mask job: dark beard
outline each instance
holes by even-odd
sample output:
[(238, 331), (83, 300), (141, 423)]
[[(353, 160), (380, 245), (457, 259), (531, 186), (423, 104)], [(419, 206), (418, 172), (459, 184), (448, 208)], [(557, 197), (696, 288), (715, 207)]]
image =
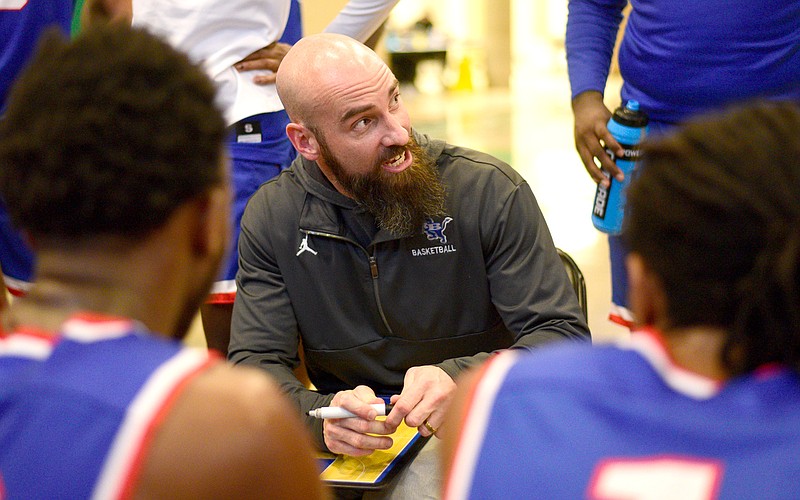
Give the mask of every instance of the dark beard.
[[(350, 175), (345, 172), (340, 161), (331, 152), (322, 135), (316, 134), (320, 148), (320, 154), (341, 186), (349, 193), (356, 202), (375, 217), (378, 227), (395, 235), (406, 236), (421, 228), (427, 218), (434, 218), (445, 214), (445, 188), (439, 176), (434, 162), (416, 142), (412, 136), (405, 147), (391, 148), (384, 153), (375, 168), (370, 173)], [(396, 156), (407, 148), (413, 156), (412, 164), (402, 172), (396, 173), (386, 172), (380, 165), (385, 161)]]

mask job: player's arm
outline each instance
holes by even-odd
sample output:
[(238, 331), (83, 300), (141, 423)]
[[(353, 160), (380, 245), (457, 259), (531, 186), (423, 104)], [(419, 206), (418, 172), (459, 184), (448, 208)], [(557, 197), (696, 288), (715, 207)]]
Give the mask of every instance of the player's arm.
[(264, 47), (253, 52), (240, 61), (233, 65), (240, 72), (255, 70), (270, 70), (272, 74), (258, 75), (252, 78), (256, 84), (267, 85), (275, 82), (275, 75), (281, 62), (291, 47), (291, 45), (275, 41)]
[(575, 145), (584, 167), (595, 182), (608, 183), (595, 163), (595, 158), (613, 175), (622, 175), (606, 152), (604, 145), (620, 153), (620, 147), (608, 131), (606, 124), (611, 114), (602, 101), (618, 31), (623, 18), (623, 10), (627, 4), (627, 0), (610, 0), (599, 2), (588, 0), (570, 0), (568, 4), (568, 14), (566, 30), (566, 49), (569, 81), (571, 87)]
[(220, 365), (192, 381), (179, 397), (155, 436), (136, 488), (136, 496), (151, 498), (299, 498), (308, 499), (327, 498), (327, 492), (320, 482), (309, 435), (299, 420), (296, 410), (267, 376), (255, 369)]
[(440, 456), (442, 467), (443, 487), (445, 492), (449, 482), (455, 455), (462, 432), (462, 428), (470, 405), (471, 395), (479, 378), (480, 368), (476, 367), (466, 371), (457, 378), (457, 388), (440, 430), (436, 433), (441, 439)]
[(324, 30), (324, 32), (344, 34), (363, 43), (370, 38), (388, 17), (392, 10), (399, 0), (350, 0)]
[[(330, 32), (344, 34), (365, 43), (378, 29), (387, 18), (394, 6), (400, 0), (350, 0), (331, 23), (325, 28), (324, 32)], [(275, 83), (275, 74), (281, 62), (291, 46), (280, 42), (274, 42), (269, 45), (255, 51), (234, 65), (238, 71), (267, 70), (274, 72), (271, 74), (254, 76), (253, 82), (263, 85)]]
[[(519, 358), (521, 351), (507, 351), (492, 358), (482, 365), (471, 368), (457, 378), (457, 388), (452, 402), (439, 435), (443, 442), (440, 452), (443, 482), (443, 499), (461, 498), (463, 493), (470, 490), (475, 475), (481, 472), (475, 465), (483, 447), (483, 439), (490, 431), (487, 427), (490, 415), (486, 410), (487, 401), (495, 401), (497, 393), (509, 371)], [(493, 411), (491, 406), (488, 411)]]

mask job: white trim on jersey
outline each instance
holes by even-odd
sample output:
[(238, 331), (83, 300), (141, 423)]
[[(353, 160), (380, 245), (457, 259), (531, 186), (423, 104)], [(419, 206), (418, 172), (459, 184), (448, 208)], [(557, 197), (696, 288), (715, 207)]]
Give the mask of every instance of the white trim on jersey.
[(627, 339), (622, 340), (618, 344), (620, 348), (636, 351), (646, 359), (669, 387), (680, 393), (697, 400), (709, 399), (718, 393), (722, 384), (718, 381), (695, 373), (676, 365), (671, 359), (655, 333), (648, 330), (640, 330), (635, 332)]
[(115, 438), (91, 498), (98, 499), (119, 498), (127, 485), (142, 450), (142, 445), (155, 420), (181, 383), (207, 363), (209, 359), (208, 352), (199, 349), (185, 348), (155, 370), (129, 406), (126, 416)]
[(445, 500), (464, 499), (468, 497), (475, 469), (496, 397), (500, 388), (504, 381), (509, 370), (515, 363), (519, 355), (519, 351), (509, 350), (501, 353), (489, 361), (476, 385), (466, 408), (465, 419), (460, 434), (451, 469), (447, 479), (445, 495)]
[(0, 0), (0, 10), (21, 10), (28, 2), (28, 0)]
[(41, 360), (47, 359), (52, 352), (53, 346), (53, 342), (49, 339), (23, 334), (13, 334), (4, 338), (0, 338), (0, 356), (7, 357), (12, 357)]
[(32, 283), (14, 278), (4, 274), (3, 279), (5, 286), (10, 290), (19, 294), (24, 294), (28, 293), (32, 286)]
[(64, 337), (82, 343), (89, 343), (104, 340), (108, 340), (123, 337), (144, 328), (141, 324), (135, 321), (124, 318), (116, 318), (101, 316), (94, 317), (78, 314), (65, 322), (62, 326), (61, 330)]
[(632, 329), (635, 324), (632, 313), (625, 307), (612, 302), (609, 312), (609, 320), (622, 326)]
[(225, 280), (223, 281), (218, 281), (213, 284), (210, 291), (210, 294), (217, 294), (236, 293), (237, 289), (235, 280)]

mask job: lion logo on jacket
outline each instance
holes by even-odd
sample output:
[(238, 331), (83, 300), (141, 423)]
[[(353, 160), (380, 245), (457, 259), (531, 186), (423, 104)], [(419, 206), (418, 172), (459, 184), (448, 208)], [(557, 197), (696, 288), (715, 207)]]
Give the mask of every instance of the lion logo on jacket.
[(448, 223), (454, 220), (450, 217), (445, 217), (442, 222), (436, 222), (429, 218), (428, 218), (423, 227), (424, 232), (429, 240), (439, 240), (441, 244), (447, 244), (447, 238), (444, 232)]

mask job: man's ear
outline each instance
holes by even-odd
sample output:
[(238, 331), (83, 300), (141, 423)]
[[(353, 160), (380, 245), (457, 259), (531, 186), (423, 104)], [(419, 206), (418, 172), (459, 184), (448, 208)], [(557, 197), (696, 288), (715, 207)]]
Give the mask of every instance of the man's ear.
[(640, 254), (630, 253), (625, 260), (628, 274), (628, 300), (636, 323), (640, 326), (657, 326), (665, 323), (667, 319), (667, 306), (666, 297), (661, 279), (648, 266)]
[(305, 158), (310, 161), (316, 161), (319, 156), (319, 145), (313, 133), (306, 127), (300, 124), (294, 123), (289, 123), (286, 127), (286, 133), (289, 139), (297, 151)]

